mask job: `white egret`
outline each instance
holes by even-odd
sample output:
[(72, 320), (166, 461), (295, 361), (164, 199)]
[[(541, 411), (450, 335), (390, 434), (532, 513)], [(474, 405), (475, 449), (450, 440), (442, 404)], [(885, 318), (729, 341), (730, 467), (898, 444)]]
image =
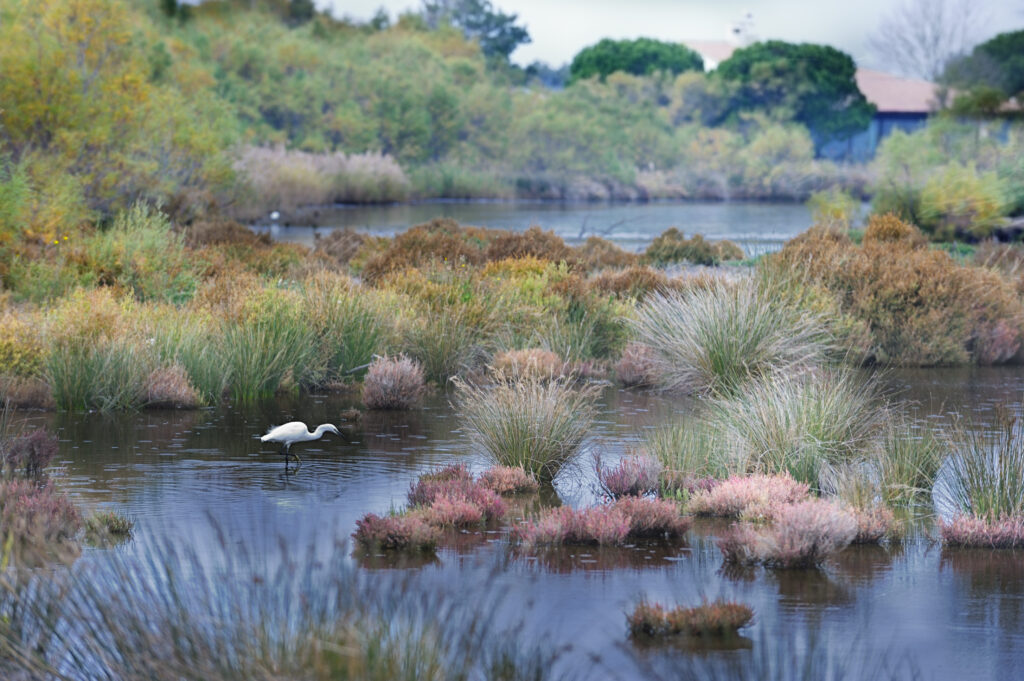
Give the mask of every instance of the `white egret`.
[(287, 423), (273, 428), (260, 438), (262, 442), (276, 442), (282, 445), (281, 453), (285, 456), (286, 469), (289, 457), (293, 457), (297, 463), (302, 463), (298, 456), (290, 453), (290, 446), (297, 442), (311, 441), (320, 439), (327, 431), (338, 435), (342, 435), (334, 424), (320, 424), (313, 433), (309, 431), (305, 423), (296, 421)]

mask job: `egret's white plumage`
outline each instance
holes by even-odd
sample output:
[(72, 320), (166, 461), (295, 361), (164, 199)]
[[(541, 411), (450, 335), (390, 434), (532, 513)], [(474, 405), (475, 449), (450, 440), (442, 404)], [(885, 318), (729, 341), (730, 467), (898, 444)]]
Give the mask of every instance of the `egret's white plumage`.
[(320, 439), (327, 431), (337, 435), (341, 434), (334, 424), (320, 424), (313, 433), (309, 431), (305, 423), (296, 421), (287, 423), (273, 428), (260, 438), (262, 442), (274, 442), (282, 444), (282, 453), (286, 458), (286, 466), (289, 455), (299, 461), (298, 457), (290, 452), (290, 446), (297, 442), (311, 441)]

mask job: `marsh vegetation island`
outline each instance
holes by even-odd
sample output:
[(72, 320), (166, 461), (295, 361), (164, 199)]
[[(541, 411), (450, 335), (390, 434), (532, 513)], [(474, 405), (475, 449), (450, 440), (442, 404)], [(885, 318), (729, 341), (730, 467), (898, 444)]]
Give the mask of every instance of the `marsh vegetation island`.
[(699, 26), (719, 9), (634, 6), (645, 31), (624, 36), (610, 23), (560, 65), (512, 58), (545, 42), (544, 19), (567, 12), (612, 13), (611, 4), (515, 5), (514, 0), (411, 0), (350, 17), (342, 4), (301, 0), (0, 0), (0, 678), (16, 681), (520, 680), (591, 678), (814, 680), (835, 679), (1011, 680), (1024, 665), (1024, 121), (1024, 14), (986, 20), (981, 2), (905, 0), (856, 9), (878, 14), (858, 56), (815, 36), (849, 17), (839, 2), (794, 20), (787, 36), (761, 35), (757, 16), (779, 9), (764, 0), (717, 41)]

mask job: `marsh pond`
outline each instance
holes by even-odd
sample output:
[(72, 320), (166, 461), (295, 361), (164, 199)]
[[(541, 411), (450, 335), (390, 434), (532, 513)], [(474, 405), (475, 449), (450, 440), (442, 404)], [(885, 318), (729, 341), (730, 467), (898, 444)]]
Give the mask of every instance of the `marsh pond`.
[[(78, 413), (30, 414), (31, 423), (50, 427), (60, 438), (60, 481), (85, 508), (116, 508), (136, 521), (135, 538), (112, 549), (86, 549), (70, 570), (88, 572), (115, 553), (125, 560), (164, 560), (170, 554), (189, 554), (197, 564), (226, 571), (245, 583), (275, 564), (295, 562), (303, 572), (318, 564), (355, 572), (360, 579), (419, 598), (446, 591), (454, 603), (439, 616), (468, 608), (493, 626), (511, 626), (515, 639), (553, 652), (548, 673), (587, 678), (786, 678), (806, 661), (825, 678), (842, 669), (852, 678), (923, 678), (940, 680), (1015, 679), (1024, 664), (1024, 561), (1019, 552), (945, 548), (937, 542), (930, 517), (917, 518), (903, 544), (848, 547), (819, 571), (725, 567), (713, 539), (724, 525), (698, 521), (680, 540), (637, 542), (619, 548), (567, 547), (531, 555), (509, 549), (507, 528), (498, 525), (448, 534), (432, 555), (403, 560), (355, 549), (347, 540), (360, 516), (404, 506), (408, 490), (420, 474), (462, 461), (478, 472), (485, 464), (468, 444), (448, 394), (433, 393), (421, 409), (405, 412), (365, 412), (359, 420), (342, 421), (341, 414), (359, 400), (326, 394), (281, 399), (243, 408), (225, 406), (193, 411), (151, 411), (105, 416)], [(531, 503), (587, 505), (595, 500), (594, 453), (612, 462), (636, 446), (644, 432), (693, 409), (692, 400), (608, 387), (600, 398), (599, 416), (575, 468), (558, 477), (553, 493)], [(984, 421), (998, 404), (1018, 399), (1024, 387), (1024, 370), (1004, 369), (892, 371), (884, 376), (885, 385), (929, 417), (942, 422), (955, 413), (970, 414)], [(725, 646), (689, 642), (657, 647), (629, 640), (624, 617), (640, 599), (691, 605), (720, 596), (751, 605), (755, 620)], [(301, 468), (287, 473), (276, 449), (257, 440), (268, 424), (294, 419), (339, 423), (347, 437), (306, 443)]]

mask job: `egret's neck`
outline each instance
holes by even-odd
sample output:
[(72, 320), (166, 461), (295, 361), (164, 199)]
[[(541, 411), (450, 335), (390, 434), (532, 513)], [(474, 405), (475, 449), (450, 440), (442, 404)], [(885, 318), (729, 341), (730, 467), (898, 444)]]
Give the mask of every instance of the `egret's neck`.
[(316, 429), (312, 435), (312, 439), (317, 439), (321, 438), (324, 433), (330, 431), (328, 430), (332, 428), (331, 424), (320, 424)]

